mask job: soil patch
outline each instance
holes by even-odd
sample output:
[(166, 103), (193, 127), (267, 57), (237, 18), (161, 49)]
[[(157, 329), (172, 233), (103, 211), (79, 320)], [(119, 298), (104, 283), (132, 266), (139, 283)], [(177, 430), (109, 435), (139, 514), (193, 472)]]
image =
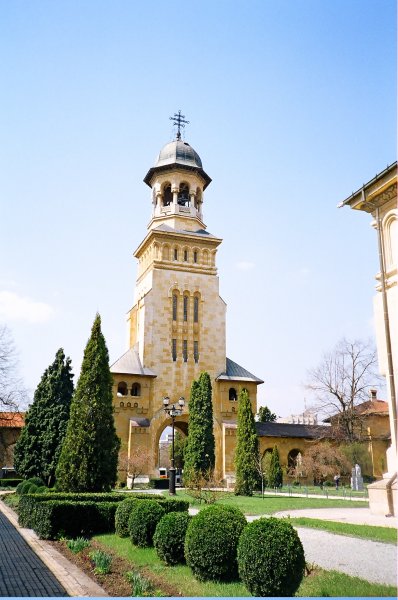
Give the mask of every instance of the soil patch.
[[(64, 541), (59, 541), (47, 542), (52, 545), (71, 562), (79, 568), (106, 591), (109, 596), (116, 597), (132, 597), (132, 587), (126, 578), (127, 571), (138, 571), (147, 579), (151, 581), (154, 587), (154, 595), (162, 596), (182, 596), (177, 590), (168, 584), (145, 568), (138, 569), (133, 563), (119, 556), (114, 552), (96, 541), (90, 540), (90, 546), (75, 554), (71, 552)], [(89, 555), (93, 550), (102, 550), (111, 555), (112, 559), (111, 569), (110, 573), (103, 575), (94, 573), (94, 567)]]

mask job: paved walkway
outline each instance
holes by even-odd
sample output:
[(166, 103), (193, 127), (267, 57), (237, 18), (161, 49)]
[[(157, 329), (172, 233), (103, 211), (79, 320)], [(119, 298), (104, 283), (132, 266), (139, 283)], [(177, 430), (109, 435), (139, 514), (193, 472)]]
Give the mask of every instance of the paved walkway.
[(0, 596), (7, 597), (35, 597), (39, 596), (48, 597), (64, 597), (68, 595), (63, 587), (21, 536), (4, 514), (0, 512)]
[[(107, 596), (105, 591), (77, 567), (69, 561), (50, 544), (44, 540), (40, 540), (33, 530), (22, 528), (18, 525), (16, 513), (9, 507), (0, 501), (0, 596), (23, 596), (46, 597), (50, 596), (97, 597)], [(52, 581), (50, 588), (46, 589), (47, 581), (50, 577)], [(54, 581), (58, 591), (53, 586)], [(41, 589), (36, 589), (39, 583)]]
[(398, 528), (398, 517), (388, 517), (381, 515), (373, 515), (368, 508), (361, 508), (328, 508), (287, 510), (278, 512), (273, 515), (281, 518), (285, 516), (298, 517), (305, 517), (330, 521), (357, 524), (369, 525), (396, 528)]

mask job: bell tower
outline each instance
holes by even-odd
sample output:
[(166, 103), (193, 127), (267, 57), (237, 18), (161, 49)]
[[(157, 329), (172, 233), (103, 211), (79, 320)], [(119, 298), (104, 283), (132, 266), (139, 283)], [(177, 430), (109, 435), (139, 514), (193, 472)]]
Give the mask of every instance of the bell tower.
[[(256, 386), (260, 380), (226, 357), (226, 305), (219, 294), (219, 281), (216, 264), (216, 254), (222, 240), (207, 231), (203, 218), (204, 193), (211, 180), (203, 168), (200, 156), (189, 144), (181, 139), (181, 128), (187, 122), (180, 111), (172, 118), (177, 126), (177, 137), (162, 148), (144, 180), (151, 190), (152, 212), (146, 235), (134, 253), (138, 266), (134, 303), (128, 314), (128, 351), (110, 367), (115, 381), (114, 390), (115, 420), (118, 433), (131, 455), (132, 448), (137, 446), (149, 449), (148, 474), (156, 474), (159, 438), (170, 419), (163, 410), (163, 399), (166, 395), (173, 402), (182, 396), (188, 401), (192, 382), (203, 371), (207, 371), (213, 383), (213, 396), (214, 432), (216, 440), (216, 467), (219, 472), (233, 469), (233, 452), (227, 462), (222, 457), (224, 450), (224, 419), (236, 420), (236, 407), (232, 406), (242, 385), (252, 389), (253, 410), (256, 410)], [(176, 425), (183, 433), (187, 433), (188, 407), (186, 402), (186, 409)]]

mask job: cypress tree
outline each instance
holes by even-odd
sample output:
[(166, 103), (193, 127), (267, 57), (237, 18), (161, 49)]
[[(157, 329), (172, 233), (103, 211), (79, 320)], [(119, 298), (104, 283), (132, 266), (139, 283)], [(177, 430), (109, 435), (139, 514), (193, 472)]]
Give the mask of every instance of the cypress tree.
[(116, 434), (113, 416), (112, 393), (112, 376), (110, 372), (108, 352), (105, 340), (101, 330), (101, 319), (97, 313), (92, 329), (91, 334), (85, 349), (80, 376), (72, 399), (69, 423), (57, 470), (57, 487), (61, 490), (76, 492), (93, 492), (108, 491), (116, 484), (118, 452), (120, 445), (120, 441)]
[(198, 381), (194, 380), (192, 384), (189, 405), (188, 435), (184, 455), (184, 478), (188, 481), (193, 477), (198, 475), (207, 476), (214, 470), (215, 460), (215, 443), (213, 429), (213, 421), (212, 390), (210, 377), (207, 372), (202, 372), (199, 377)]
[(235, 490), (235, 495), (241, 495), (252, 496), (254, 490), (259, 483), (258, 464), (258, 459), (259, 449), (254, 417), (249, 396), (247, 390), (243, 389), (239, 396), (238, 411), (237, 442), (235, 456), (236, 477)]
[(25, 422), (15, 448), (14, 457), (14, 463), (17, 473), (25, 478), (39, 477), (49, 486), (54, 485), (55, 473), (67, 427), (69, 416), (71, 399), (73, 392), (73, 377), (70, 358), (66, 358), (62, 348), (57, 351), (54, 362), (46, 369), (36, 389), (33, 402), (26, 415)]
[(283, 472), (280, 464), (279, 453), (276, 445), (275, 445), (272, 452), (269, 471), (268, 478), (268, 483), (269, 487), (274, 488), (281, 487), (283, 483)]

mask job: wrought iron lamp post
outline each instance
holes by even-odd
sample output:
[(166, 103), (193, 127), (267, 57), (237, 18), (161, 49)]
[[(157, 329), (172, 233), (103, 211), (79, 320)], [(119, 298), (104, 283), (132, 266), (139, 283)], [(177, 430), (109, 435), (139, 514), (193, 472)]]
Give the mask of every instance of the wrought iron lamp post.
[(179, 398), (178, 403), (170, 404), (170, 398), (166, 396), (163, 400), (163, 406), (166, 413), (171, 417), (172, 423), (172, 448), (171, 467), (169, 470), (169, 495), (175, 495), (176, 493), (175, 489), (176, 483), (176, 470), (174, 464), (174, 438), (175, 418), (182, 414), (185, 403), (185, 399), (182, 397)]

